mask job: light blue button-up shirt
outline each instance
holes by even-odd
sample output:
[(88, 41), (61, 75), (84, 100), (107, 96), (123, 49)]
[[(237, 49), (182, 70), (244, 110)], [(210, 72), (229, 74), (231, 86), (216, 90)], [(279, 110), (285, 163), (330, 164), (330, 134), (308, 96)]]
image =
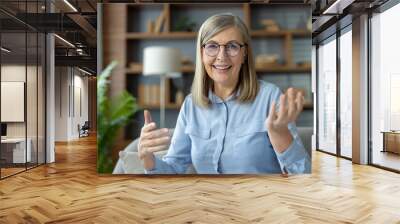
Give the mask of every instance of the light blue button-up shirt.
[(255, 100), (251, 103), (240, 103), (235, 99), (238, 94), (233, 94), (224, 101), (210, 91), (209, 96), (211, 103), (210, 108), (203, 108), (195, 105), (190, 95), (187, 96), (180, 111), (170, 146), (166, 155), (161, 159), (155, 156), (155, 167), (151, 170), (144, 170), (149, 174), (184, 174), (191, 163), (198, 174), (247, 174), (286, 173), (292, 174), (299, 173), (311, 173), (310, 155), (306, 151), (298, 135), (295, 124), (291, 123), (288, 127), (293, 137), (293, 142), (282, 154), (274, 150), (269, 138), (265, 123), (272, 101), (278, 102), (281, 92), (277, 86), (260, 80), (260, 89)]

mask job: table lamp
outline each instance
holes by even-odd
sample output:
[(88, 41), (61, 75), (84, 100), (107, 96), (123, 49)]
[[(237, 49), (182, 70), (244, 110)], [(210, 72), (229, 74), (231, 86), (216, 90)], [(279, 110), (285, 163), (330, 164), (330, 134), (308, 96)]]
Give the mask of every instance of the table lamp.
[(143, 75), (146, 76), (152, 75), (156, 75), (160, 76), (160, 126), (161, 128), (165, 127), (165, 85), (166, 77), (179, 77), (181, 70), (181, 53), (179, 49), (169, 47), (159, 46), (153, 46), (144, 48), (143, 65)]

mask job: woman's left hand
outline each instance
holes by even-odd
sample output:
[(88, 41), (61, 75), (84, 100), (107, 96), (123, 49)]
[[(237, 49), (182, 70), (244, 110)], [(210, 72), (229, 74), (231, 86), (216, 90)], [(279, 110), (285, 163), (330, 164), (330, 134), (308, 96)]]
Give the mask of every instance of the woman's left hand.
[(303, 108), (304, 102), (304, 97), (301, 91), (296, 90), (293, 88), (289, 88), (286, 93), (280, 96), (280, 107), (278, 112), (276, 112), (276, 102), (272, 102), (270, 109), (269, 114), (265, 122), (270, 138), (272, 144), (277, 151), (282, 152), (289, 147), (292, 141), (292, 137), (288, 128), (288, 124), (295, 121), (301, 112)]

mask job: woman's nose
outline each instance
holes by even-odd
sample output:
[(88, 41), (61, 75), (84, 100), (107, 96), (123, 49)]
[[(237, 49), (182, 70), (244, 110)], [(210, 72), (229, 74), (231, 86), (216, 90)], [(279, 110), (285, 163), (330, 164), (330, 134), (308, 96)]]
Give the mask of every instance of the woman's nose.
[(221, 60), (226, 58), (228, 57), (227, 53), (225, 49), (225, 46), (220, 46), (219, 49), (219, 51), (217, 55), (217, 59)]

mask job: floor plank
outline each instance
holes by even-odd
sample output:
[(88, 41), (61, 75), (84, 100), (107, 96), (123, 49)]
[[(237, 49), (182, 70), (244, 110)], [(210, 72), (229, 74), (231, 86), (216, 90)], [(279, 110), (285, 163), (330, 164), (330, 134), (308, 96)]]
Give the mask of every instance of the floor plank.
[(382, 152), (378, 150), (375, 150), (373, 153), (373, 163), (379, 165), (393, 169), (398, 170), (400, 170), (400, 154), (398, 154), (390, 152)]
[(152, 176), (96, 175), (96, 142), (94, 136), (65, 144), (56, 144), (56, 163), (42, 166), (0, 181), (0, 223), (400, 223), (400, 175), (369, 166), (354, 165), (349, 161), (318, 152), (313, 152), (313, 173), (309, 175), (301, 175), (285, 177), (275, 175), (259, 176), (252, 175), (248, 176), (239, 175), (229, 176), (192, 176), (188, 177), (176, 176)]

